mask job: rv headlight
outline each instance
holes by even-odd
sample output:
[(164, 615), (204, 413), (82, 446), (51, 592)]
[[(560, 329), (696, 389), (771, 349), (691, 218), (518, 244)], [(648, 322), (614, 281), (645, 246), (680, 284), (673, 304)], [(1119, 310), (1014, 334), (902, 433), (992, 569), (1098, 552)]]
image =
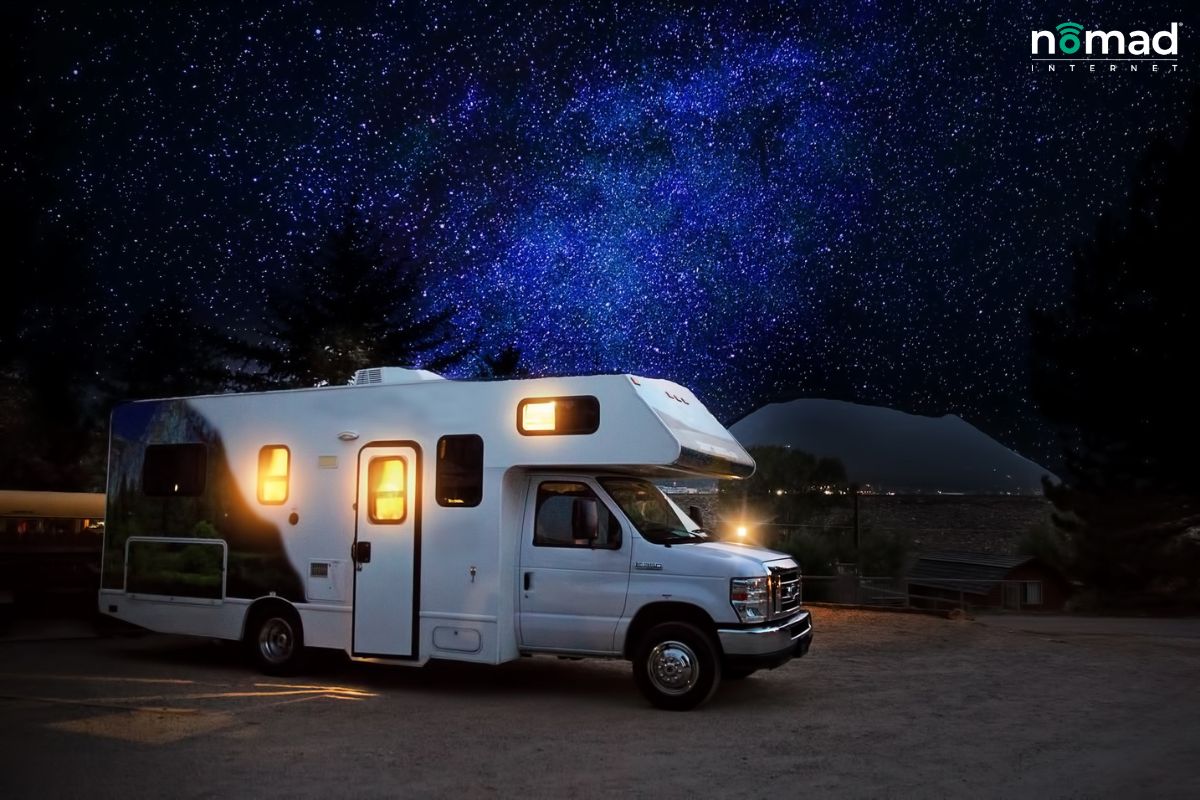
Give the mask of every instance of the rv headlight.
[(730, 595), (730, 601), (742, 623), (751, 623), (765, 621), (768, 615), (770, 590), (768, 577), (755, 577), (753, 578), (735, 578), (731, 580)]

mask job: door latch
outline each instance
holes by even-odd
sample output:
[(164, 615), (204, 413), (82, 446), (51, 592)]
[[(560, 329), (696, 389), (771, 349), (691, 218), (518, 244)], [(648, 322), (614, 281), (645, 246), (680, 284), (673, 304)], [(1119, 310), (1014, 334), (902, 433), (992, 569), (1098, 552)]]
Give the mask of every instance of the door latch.
[(352, 559), (356, 564), (360, 566), (371, 561), (371, 542), (367, 541), (357, 541), (352, 546)]

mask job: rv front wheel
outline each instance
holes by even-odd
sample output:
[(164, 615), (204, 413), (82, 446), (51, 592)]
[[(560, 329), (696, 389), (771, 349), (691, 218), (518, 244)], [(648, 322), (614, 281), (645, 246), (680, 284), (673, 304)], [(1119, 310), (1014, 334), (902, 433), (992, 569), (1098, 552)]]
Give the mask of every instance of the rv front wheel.
[(636, 649), (633, 660), (635, 681), (646, 698), (657, 707), (669, 710), (689, 710), (702, 704), (715, 692), (720, 680), (720, 663), (716, 647), (709, 636), (691, 624), (670, 622), (656, 625), (645, 634)]
[(251, 646), (253, 656), (260, 669), (267, 674), (289, 674), (295, 672), (299, 665), (303, 650), (303, 632), (299, 616), (291, 609), (271, 608), (257, 614), (249, 629), (248, 642)]

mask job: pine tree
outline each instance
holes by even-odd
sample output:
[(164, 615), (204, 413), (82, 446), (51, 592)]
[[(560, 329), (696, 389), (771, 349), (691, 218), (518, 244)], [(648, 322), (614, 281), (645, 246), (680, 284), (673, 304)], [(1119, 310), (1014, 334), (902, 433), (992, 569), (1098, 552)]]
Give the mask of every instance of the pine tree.
[(1200, 104), (1194, 102), (1190, 130), (1179, 147), (1157, 141), (1141, 165), (1124, 215), (1103, 217), (1093, 241), (1076, 255), (1069, 294), (1062, 307), (1034, 314), (1032, 349), (1033, 395), (1043, 413), (1060, 431), (1065, 469), (1062, 484), (1047, 483), (1046, 492), (1057, 508), (1056, 523), (1066, 539), (1076, 575), (1111, 601), (1155, 594), (1200, 596), (1200, 408), (1193, 390), (1200, 332), (1195, 237), (1200, 215)]
[(487, 378), (508, 379), (529, 377), (530, 373), (521, 363), (521, 351), (513, 345), (508, 345), (496, 355), (483, 354), (484, 367), (480, 372), (479, 377)]
[(103, 317), (98, 276), (88, 262), (86, 248), (88, 228), (82, 224), (70, 225), (63, 223), (28, 235), (28, 243), (16, 266), (23, 279), (13, 282), (13, 306), (17, 309), (6, 333), (4, 365), (0, 365), (0, 483), (6, 488), (49, 490), (94, 490), (103, 485), (103, 444), (104, 418), (99, 396), (98, 372), (102, 364)]
[(249, 337), (237, 340), (229, 350), (247, 363), (240, 381), (254, 388), (306, 387), (345, 383), (357, 369), (374, 366), (418, 366), (437, 371), (457, 363), (474, 344), (454, 343), (453, 308), (425, 302), (419, 273), (414, 264), (385, 254), (379, 235), (369, 230), (360, 213), (352, 205), (315, 255), (303, 262), (296, 280), (270, 294), (264, 328)]
[(224, 376), (219, 366), (220, 340), (212, 327), (180, 292), (172, 292), (146, 309), (136, 320), (111, 358), (107, 389), (110, 396), (123, 399), (138, 399), (187, 396), (220, 391), (224, 382)]

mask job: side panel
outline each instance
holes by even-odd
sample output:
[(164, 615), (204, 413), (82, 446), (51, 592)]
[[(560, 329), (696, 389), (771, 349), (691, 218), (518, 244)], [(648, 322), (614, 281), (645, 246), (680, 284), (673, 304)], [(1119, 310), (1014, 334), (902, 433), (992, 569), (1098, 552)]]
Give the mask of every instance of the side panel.
[[(289, 558), (280, 527), (265, 518), (253, 500), (253, 488), (248, 495), (238, 486), (236, 461), (230, 451), (243, 443), (226, 440), (226, 434), (187, 399), (125, 404), (114, 411), (112, 418), (102, 579), (105, 589), (123, 589), (126, 585), (126, 543), (131, 539), (162, 537), (226, 542), (227, 551), (224, 597), (249, 599), (274, 594), (297, 603), (306, 601), (302, 578)], [(196, 446), (204, 452), (194, 490), (175, 495), (146, 492), (147, 482), (161, 478), (161, 467), (147, 462), (148, 449), (162, 445)], [(144, 559), (139, 577), (143, 586), (169, 585), (188, 571), (186, 558), (167, 558), (165, 552), (158, 559)]]
[[(235, 641), (242, 637), (246, 614), (252, 602), (245, 600), (227, 600), (223, 602), (209, 602), (189, 600), (175, 600), (127, 594), (118, 590), (100, 590), (100, 611), (157, 632), (202, 636)], [(347, 607), (307, 604), (297, 606), (303, 622), (306, 645), (343, 649), (350, 636), (350, 613)]]
[(130, 595), (118, 590), (101, 589), (99, 598), (101, 611), (131, 623), (161, 633), (201, 636), (230, 640), (239, 640), (250, 600), (228, 600), (223, 602), (178, 600), (173, 601), (151, 596)]
[(422, 467), (419, 448), (414, 442), (366, 444), (359, 452), (356, 502), (354, 612), (352, 654), (359, 657), (412, 658), (418, 656), (417, 641), (420, 589), (419, 585), (421, 484)]
[(504, 473), (500, 470), (484, 470), (482, 497), (479, 506), (469, 507), (438, 504), (436, 483), (437, 449), (430, 451), (423, 478), (425, 499), (421, 520), (421, 633), (419, 654), (423, 657), (491, 663), (517, 658), (512, 588), (517, 562), (515, 551), (523, 506), (516, 509), (516, 524), (507, 525), (512, 501), (504, 494)]

